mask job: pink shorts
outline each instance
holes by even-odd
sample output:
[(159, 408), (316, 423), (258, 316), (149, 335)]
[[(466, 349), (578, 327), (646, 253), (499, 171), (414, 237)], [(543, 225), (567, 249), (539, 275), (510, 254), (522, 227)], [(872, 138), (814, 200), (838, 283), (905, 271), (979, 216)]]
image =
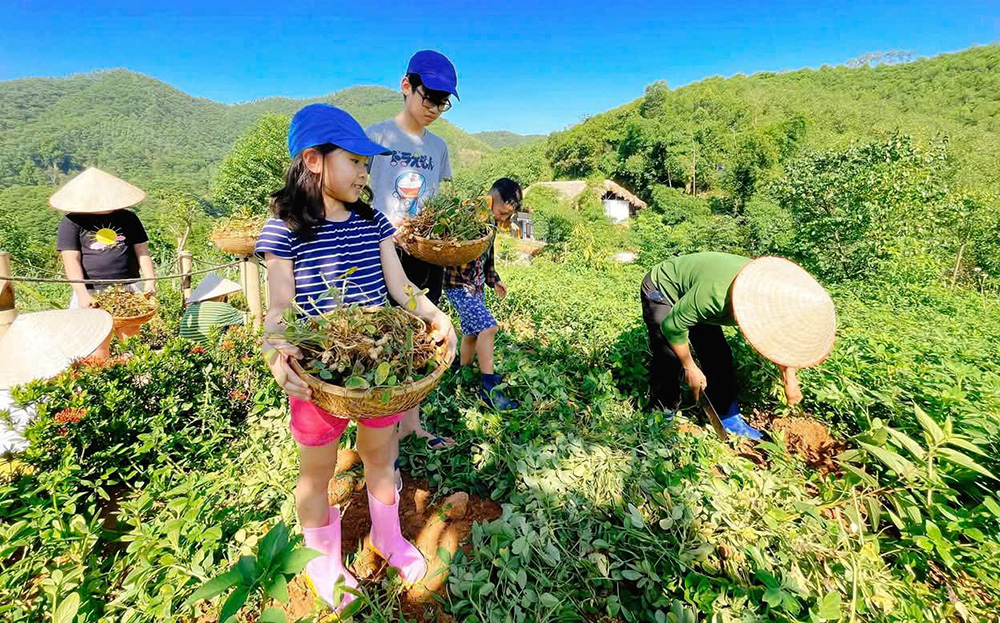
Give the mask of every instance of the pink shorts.
[[(305, 446), (323, 446), (338, 440), (351, 420), (334, 416), (323, 410), (312, 402), (290, 397), (290, 429), (294, 440)], [(371, 428), (384, 428), (395, 425), (403, 417), (404, 412), (391, 415), (359, 420), (360, 425)]]

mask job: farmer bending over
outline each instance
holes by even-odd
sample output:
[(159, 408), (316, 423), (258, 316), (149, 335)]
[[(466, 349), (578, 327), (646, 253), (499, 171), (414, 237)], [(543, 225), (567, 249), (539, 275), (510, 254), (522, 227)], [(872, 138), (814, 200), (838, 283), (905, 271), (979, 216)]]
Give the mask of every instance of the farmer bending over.
[(227, 302), (229, 295), (239, 292), (243, 289), (234, 282), (211, 273), (203, 279), (187, 302), (187, 307), (180, 321), (180, 336), (206, 345), (210, 343), (210, 335), (213, 328), (239, 326), (244, 323), (243, 314)]
[(669, 259), (655, 266), (642, 280), (640, 295), (652, 356), (649, 378), (651, 405), (671, 415), (680, 407), (682, 378), (692, 390), (696, 400), (701, 400), (703, 392), (710, 404), (717, 408), (723, 426), (728, 432), (758, 440), (762, 434), (743, 421), (737, 401), (738, 390), (732, 353), (720, 325), (736, 325), (747, 340), (762, 356), (778, 365), (781, 370), (788, 405), (796, 404), (802, 400), (795, 369), (818, 365), (829, 354), (835, 337), (836, 321), (833, 302), (821, 285), (799, 266), (785, 259), (766, 256), (755, 260), (725, 253), (702, 252)]

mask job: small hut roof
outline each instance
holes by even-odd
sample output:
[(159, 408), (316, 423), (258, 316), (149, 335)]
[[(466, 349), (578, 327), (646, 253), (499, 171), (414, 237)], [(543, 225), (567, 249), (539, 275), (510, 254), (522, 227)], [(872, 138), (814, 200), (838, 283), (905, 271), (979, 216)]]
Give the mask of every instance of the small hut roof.
[(604, 190), (622, 198), (628, 201), (631, 205), (637, 209), (645, 209), (647, 204), (625, 188), (610, 180), (605, 180), (603, 183)]
[[(559, 195), (561, 199), (567, 200), (571, 200), (575, 198), (585, 191), (588, 185), (587, 181), (579, 180), (569, 181), (539, 182), (533, 185), (545, 187), (554, 189)], [(627, 201), (636, 209), (643, 209), (647, 207), (646, 203), (640, 199), (634, 194), (618, 184), (610, 180), (604, 180), (600, 186), (604, 192), (609, 192)]]

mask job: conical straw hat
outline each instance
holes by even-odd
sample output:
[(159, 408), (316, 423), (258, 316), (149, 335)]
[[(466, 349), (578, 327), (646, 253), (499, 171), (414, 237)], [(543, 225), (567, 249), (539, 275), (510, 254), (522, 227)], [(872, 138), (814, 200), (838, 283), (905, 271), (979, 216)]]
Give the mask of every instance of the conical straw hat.
[(779, 257), (764, 257), (752, 261), (741, 269), (732, 285), (732, 301), (733, 313), (740, 329), (747, 340), (762, 356), (779, 365), (801, 368), (814, 366), (826, 359), (832, 348), (836, 333), (836, 314), (832, 298), (815, 279), (795, 263)]
[(190, 304), (238, 292), (242, 290), (241, 286), (230, 280), (220, 277), (214, 273), (210, 273), (202, 280), (194, 291), (189, 300)]
[(98, 309), (80, 309), (76, 310), (60, 310), (29, 313), (18, 316), (0, 341), (0, 389), (7, 389), (34, 380), (51, 378), (57, 375), (75, 360), (91, 355), (108, 337), (112, 331), (113, 319), (108, 312)]
[(49, 202), (51, 206), (61, 211), (71, 213), (84, 213), (107, 212), (130, 207), (144, 200), (146, 196), (144, 191), (114, 176), (95, 168), (88, 168), (66, 184), (50, 197)]

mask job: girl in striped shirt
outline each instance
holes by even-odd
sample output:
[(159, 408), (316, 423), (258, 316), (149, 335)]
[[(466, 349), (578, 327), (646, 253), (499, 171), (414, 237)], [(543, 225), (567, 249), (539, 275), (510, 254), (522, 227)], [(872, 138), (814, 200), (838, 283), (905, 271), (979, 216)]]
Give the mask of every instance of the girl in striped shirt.
[[(313, 104), (298, 111), (291, 123), (287, 140), (292, 161), (285, 175), (285, 187), (271, 195), (272, 217), (259, 237), (255, 251), (266, 260), (271, 306), (264, 323), (268, 334), (282, 331), (281, 316), (293, 301), (309, 315), (324, 313), (337, 304), (329, 298), (318, 297), (349, 270), (354, 269), (343, 295), (344, 304), (383, 305), (387, 295), (402, 305), (408, 300), (406, 279), (392, 240), (394, 229), (387, 219), (361, 199), (368, 192), (366, 166), (370, 157), (387, 151), (367, 138), (361, 126), (346, 112), (325, 104)], [(268, 338), (263, 349), (275, 379), (290, 396), (291, 432), (300, 449), (301, 464), (296, 493), (296, 506), (306, 545), (325, 554), (309, 562), (306, 570), (319, 596), (338, 612), (355, 598), (349, 593), (336, 600), (338, 582), (355, 589), (357, 581), (344, 566), (341, 551), (340, 509), (328, 506), (327, 487), (335, 472), (339, 440), (349, 421), (326, 412), (310, 402), (311, 388), (289, 367), (288, 358), (302, 356), (296, 347), (279, 339)], [(398, 514), (399, 497), (394, 484), (392, 461), (393, 426), (402, 418), (403, 413), (359, 421), (356, 446), (364, 464), (372, 526), (370, 538), (374, 547), (407, 583), (422, 579), (427, 567), (420, 551), (401, 536)], [(457, 340), (450, 319), (421, 295), (414, 313), (430, 322), (437, 340), (446, 341), (453, 354)]]

